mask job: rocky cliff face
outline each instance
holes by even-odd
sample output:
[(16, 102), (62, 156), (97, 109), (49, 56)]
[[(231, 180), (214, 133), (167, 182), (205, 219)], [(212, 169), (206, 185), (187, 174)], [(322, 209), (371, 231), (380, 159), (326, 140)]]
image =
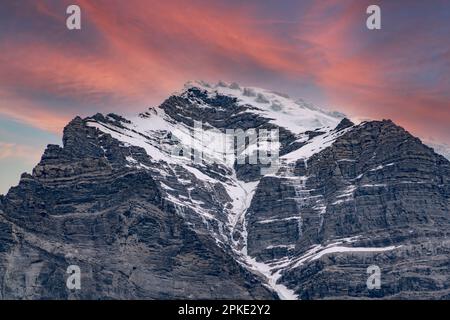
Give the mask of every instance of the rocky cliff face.
[[(450, 244), (448, 240), (450, 196), (450, 162), (390, 121), (372, 121), (356, 125), (336, 113), (326, 113), (301, 101), (295, 102), (283, 95), (255, 88), (240, 88), (237, 84), (212, 86), (196, 82), (158, 106), (130, 120), (113, 114), (74, 119), (65, 129), (62, 147), (50, 144), (31, 175), (23, 174), (19, 185), (0, 198), (0, 298), (37, 299), (210, 299), (413, 298), (436, 299), (449, 297)], [(273, 171), (265, 172), (272, 164), (247, 161), (260, 149), (261, 141), (248, 133), (244, 146), (236, 148), (237, 140), (227, 141), (226, 130), (276, 130), (278, 142), (270, 145), (280, 154)], [(81, 290), (71, 290), (66, 287), (68, 265), (78, 265), (81, 271)], [(381, 270), (381, 289), (367, 288), (367, 266), (377, 265)], [(198, 139), (198, 121), (207, 133)], [(200, 154), (202, 160), (193, 159)]]
[[(64, 147), (49, 146), (32, 175), (23, 175), (19, 186), (11, 189), (6, 198), (2, 200), (0, 229), (1, 233), (1, 298), (39, 298), (124, 299), (128, 298), (163, 299), (175, 298), (204, 299), (217, 298), (270, 299), (275, 295), (263, 286), (261, 280), (237, 262), (229, 251), (218, 246), (215, 239), (206, 230), (190, 226), (172, 203), (163, 198), (163, 192), (149, 171), (127, 166), (126, 155), (148, 157), (143, 149), (132, 147), (124, 147), (116, 140), (87, 125), (87, 121), (76, 118), (67, 127), (64, 134)], [(66, 288), (66, 268), (70, 265), (78, 265), (82, 272), (82, 289), (72, 292)]]
[[(283, 275), (280, 281), (286, 281), (301, 298), (381, 297), (404, 298), (448, 298), (449, 258), (448, 228), (449, 224), (449, 162), (402, 129), (389, 121), (363, 123), (335, 140), (332, 146), (304, 161), (296, 161), (293, 177), (268, 177), (261, 180), (248, 212), (249, 252), (263, 260), (282, 265)], [(378, 265), (383, 271), (382, 287), (378, 290), (368, 290), (365, 282), (367, 278), (366, 271), (368, 265)]]

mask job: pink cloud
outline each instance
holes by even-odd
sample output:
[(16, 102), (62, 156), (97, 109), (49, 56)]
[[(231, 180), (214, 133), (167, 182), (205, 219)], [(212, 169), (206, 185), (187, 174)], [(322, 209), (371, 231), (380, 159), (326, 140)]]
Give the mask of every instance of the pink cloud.
[[(165, 1), (134, 0), (131, 5), (118, 1), (94, 1), (78, 0), (83, 12), (83, 32), (95, 38), (97, 44), (92, 50), (74, 45), (73, 38), (70, 44), (50, 42), (16, 41), (15, 37), (7, 37), (0, 45), (0, 113), (46, 130), (57, 132), (74, 114), (107, 111), (131, 113), (140, 111), (150, 103), (156, 103), (191, 79), (216, 80), (222, 78), (262, 82), (260, 74), (272, 75), (278, 80), (295, 83), (307, 81), (319, 89), (331, 104), (354, 116), (381, 118), (391, 118), (418, 134), (433, 135), (442, 139), (449, 136), (448, 124), (450, 120), (448, 89), (450, 85), (449, 72), (434, 86), (426, 86), (416, 80), (424, 70), (450, 64), (449, 49), (433, 61), (423, 54), (423, 46), (448, 48), (448, 41), (441, 35), (422, 29), (415, 32), (403, 32), (395, 37), (380, 39), (376, 34), (359, 31), (365, 22), (365, 1), (315, 1), (310, 3), (294, 25), (295, 34), (283, 38), (261, 27), (261, 22), (268, 22), (257, 15), (257, 4), (249, 2), (236, 7), (209, 1)], [(58, 21), (62, 15), (49, 6), (34, 2), (40, 15)], [(46, 105), (45, 99), (34, 95), (57, 98), (61, 105)], [(402, 4), (391, 4), (390, 10), (399, 10)], [(392, 24), (385, 27), (393, 29), (399, 27)], [(369, 45), (372, 37), (377, 45)]]

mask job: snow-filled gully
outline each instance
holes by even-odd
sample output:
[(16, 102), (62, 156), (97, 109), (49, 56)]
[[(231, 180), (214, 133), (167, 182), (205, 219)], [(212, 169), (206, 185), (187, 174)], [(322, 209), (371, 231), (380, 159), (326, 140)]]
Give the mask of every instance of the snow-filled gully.
[[(338, 239), (326, 245), (318, 244), (313, 246), (301, 256), (288, 257), (268, 262), (261, 262), (248, 255), (247, 246), (246, 214), (249, 208), (259, 182), (245, 182), (238, 179), (233, 166), (226, 162), (220, 163), (229, 168), (232, 173), (225, 182), (214, 179), (183, 160), (172, 156), (155, 140), (148, 137), (163, 131), (175, 133), (183, 144), (192, 137), (187, 128), (174, 125), (162, 109), (153, 109), (149, 119), (138, 117), (120, 127), (115, 127), (110, 123), (102, 123), (93, 119), (87, 124), (110, 135), (125, 145), (132, 145), (142, 147), (153, 161), (160, 163), (166, 163), (169, 168), (173, 165), (180, 165), (197, 179), (208, 185), (221, 183), (231, 199), (231, 208), (228, 212), (228, 224), (220, 232), (224, 239), (231, 239), (229, 243), (239, 262), (249, 270), (260, 275), (265, 281), (265, 285), (277, 293), (280, 299), (296, 300), (298, 296), (295, 291), (278, 282), (284, 271), (296, 268), (329, 254), (363, 252), (382, 252), (396, 249), (398, 247), (369, 248), (346, 246), (355, 240), (354, 238)], [(287, 165), (285, 175), (280, 171), (277, 176), (284, 179), (294, 187), (296, 201), (298, 208), (299, 231), (300, 237), (302, 232), (302, 220), (300, 215), (301, 207), (315, 203), (313, 207), (323, 219), (323, 214), (326, 209), (324, 201), (311, 194), (311, 190), (305, 188), (306, 177), (296, 177), (289, 166), (294, 164), (299, 159), (304, 159), (306, 168), (308, 159), (314, 154), (332, 145), (335, 140), (351, 128), (338, 131), (333, 130), (341, 119), (330, 114), (272, 92), (256, 88), (242, 88), (219, 85), (213, 88), (207, 85), (197, 83), (187, 86), (186, 90), (193, 86), (197, 86), (212, 96), (219, 94), (235, 97), (241, 106), (254, 106), (247, 111), (269, 119), (272, 123), (288, 129), (300, 137), (301, 142), (305, 142), (305, 131), (321, 128), (327, 132), (308, 140), (302, 147), (281, 157), (281, 162)], [(184, 208), (191, 206), (205, 221), (216, 218), (206, 210), (201, 208), (201, 204), (194, 201), (187, 202), (183, 199), (169, 195), (168, 200), (172, 201), (180, 215), (184, 215)], [(221, 158), (216, 152), (224, 150), (214, 144), (203, 145), (200, 146), (213, 148), (206, 154), (217, 160)], [(144, 170), (151, 170), (130, 156), (127, 160), (131, 166)], [(232, 235), (239, 230), (242, 236), (241, 241), (235, 241)], [(344, 202), (352, 190), (350, 189), (337, 200)], [(161, 179), (161, 186), (170, 191), (170, 187)], [(160, 175), (164, 178), (167, 171), (163, 168)], [(257, 100), (261, 95), (266, 98)], [(374, 169), (381, 170), (382, 166)]]

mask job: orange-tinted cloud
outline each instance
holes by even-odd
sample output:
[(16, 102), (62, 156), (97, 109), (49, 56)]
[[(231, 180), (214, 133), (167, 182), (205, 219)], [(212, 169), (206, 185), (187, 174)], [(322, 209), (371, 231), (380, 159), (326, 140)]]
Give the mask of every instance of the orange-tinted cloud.
[[(7, 90), (7, 98), (0, 94), (0, 112), (26, 121), (43, 128), (48, 128), (47, 122), (52, 121), (51, 113), (65, 114), (67, 119), (74, 114), (83, 113), (85, 108), (99, 109), (114, 111), (124, 111), (128, 107), (142, 109), (147, 103), (159, 100), (191, 78), (216, 79), (234, 72), (243, 71), (251, 72), (254, 67), (294, 75), (304, 71), (308, 57), (304, 57), (294, 48), (253, 29), (248, 22), (248, 16), (238, 11), (225, 11), (207, 2), (192, 3), (188, 6), (182, 1), (161, 2), (135, 0), (132, 5), (124, 6), (122, 2), (100, 1), (79, 1), (85, 21), (83, 32), (87, 33), (95, 30), (102, 43), (100, 47), (91, 51), (87, 48), (74, 48), (73, 43), (65, 45), (63, 37), (60, 42), (17, 41), (12, 36), (0, 44), (0, 51), (4, 53), (0, 58), (0, 85)], [(38, 13), (61, 22), (57, 13), (44, 3), (29, 3), (32, 8), (35, 4)], [(42, 112), (41, 116), (35, 114), (30, 118), (24, 111), (24, 105), (33, 105)], [(44, 107), (46, 97), (61, 101), (60, 105)], [(66, 31), (66, 39), (77, 36)], [(73, 105), (78, 105), (82, 110), (73, 110)], [(17, 104), (12, 101), (12, 96), (17, 96)], [(65, 101), (71, 102), (66, 107)]]
[(362, 13), (368, 5), (363, 2), (351, 2), (346, 6), (340, 6), (340, 12), (334, 17), (332, 26), (320, 28), (314, 23), (320, 21), (319, 17), (339, 3), (333, 1), (312, 8), (307, 22), (316, 27), (318, 31), (312, 34), (300, 34), (302, 38), (311, 41), (326, 62), (314, 72), (316, 84), (321, 87), (331, 103), (342, 108), (348, 113), (357, 117), (376, 118), (391, 118), (414, 133), (427, 138), (435, 136), (444, 141), (450, 137), (450, 52), (450, 44), (447, 39), (450, 26), (444, 17), (433, 16), (426, 10), (412, 14), (407, 24), (403, 21), (400, 14), (407, 10), (424, 8), (412, 2), (412, 8), (408, 8), (408, 2), (398, 2), (385, 7), (381, 1), (383, 12), (397, 12), (400, 18), (387, 21), (381, 31), (370, 31), (363, 29), (364, 21)]
[[(57, 7), (50, 1), (30, 2), (17, 15), (48, 21), (48, 39), (42, 36), (33, 41), (33, 30), (24, 28), (15, 35), (3, 33), (0, 45), (0, 113), (46, 130), (59, 131), (64, 123), (76, 114), (91, 114), (97, 111), (127, 113), (136, 113), (149, 105), (158, 102), (190, 79), (233, 80), (259, 84), (279, 90), (288, 87), (291, 95), (296, 95), (295, 86), (307, 84), (314, 93), (326, 97), (328, 103), (356, 116), (393, 119), (418, 134), (445, 138), (450, 136), (449, 121), (449, 80), (450, 48), (447, 40), (449, 24), (444, 16), (436, 19), (439, 9), (427, 9), (423, 3), (411, 1), (379, 2), (382, 7), (383, 27), (381, 31), (368, 31), (365, 27), (365, 9), (370, 1), (310, 1), (294, 2), (184, 1), (179, 0), (163, 1), (134, 0), (126, 2), (114, 0), (80, 1), (83, 31), (65, 31), (64, 1)], [(405, 6), (409, 6), (408, 16), (404, 14)]]

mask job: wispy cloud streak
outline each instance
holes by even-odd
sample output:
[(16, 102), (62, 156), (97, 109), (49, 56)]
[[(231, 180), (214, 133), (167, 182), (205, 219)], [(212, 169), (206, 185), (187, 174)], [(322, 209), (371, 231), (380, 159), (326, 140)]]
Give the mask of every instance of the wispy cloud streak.
[(163, 1), (134, 0), (126, 2), (114, 0), (77, 1), (83, 12), (83, 30), (78, 33), (64, 30), (65, 8), (69, 1), (24, 1), (4, 5), (9, 14), (0, 18), (0, 114), (52, 132), (60, 131), (65, 122), (76, 114), (87, 115), (98, 111), (126, 113), (137, 113), (147, 106), (158, 102), (190, 79), (241, 81), (287, 91), (292, 95), (302, 95), (307, 99), (321, 97), (320, 101), (336, 107), (354, 116), (393, 119), (417, 134), (445, 140), (450, 137), (450, 45), (448, 38), (450, 27), (450, 4), (446, 1), (436, 1), (431, 4), (421, 1), (377, 1), (382, 8), (383, 30), (373, 32), (365, 28), (365, 8), (374, 1), (214, 1), (193, 0), (188, 3), (179, 0)]

